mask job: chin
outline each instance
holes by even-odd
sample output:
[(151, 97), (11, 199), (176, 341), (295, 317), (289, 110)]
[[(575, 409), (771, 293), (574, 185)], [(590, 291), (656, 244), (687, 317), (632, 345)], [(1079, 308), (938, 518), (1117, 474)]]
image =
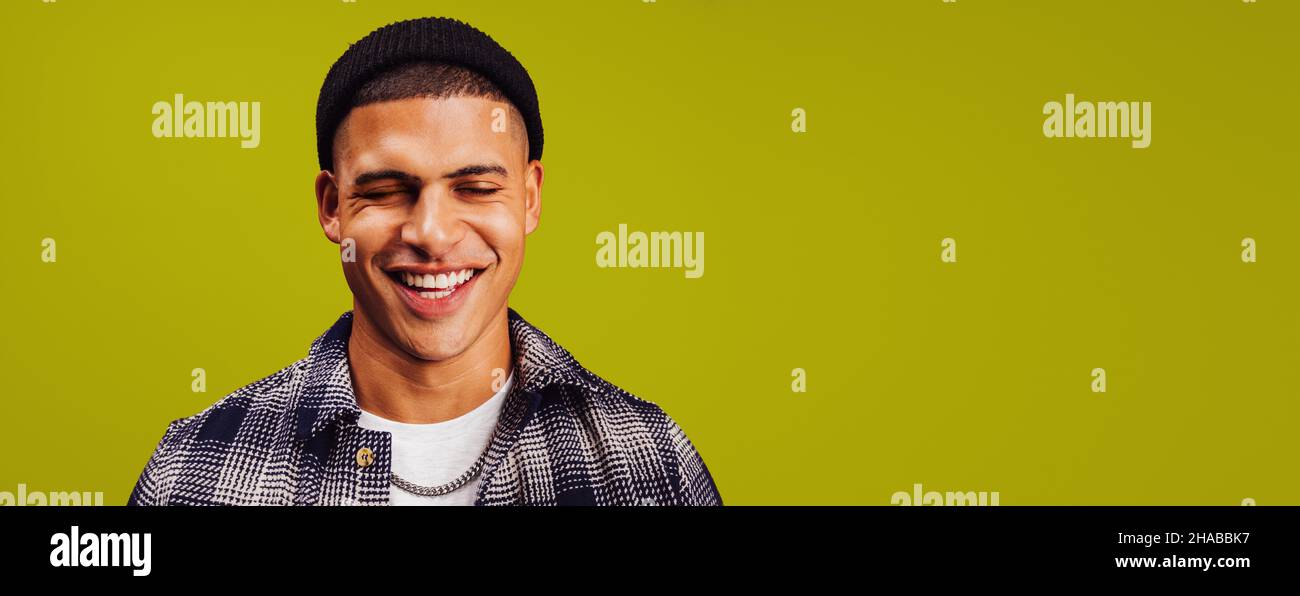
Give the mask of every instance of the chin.
[(433, 362), (443, 361), (456, 356), (463, 352), (463, 348), (436, 348), (432, 349), (428, 348), (413, 348), (410, 352), (412, 356), (422, 360)]
[(435, 324), (423, 332), (423, 336), (412, 336), (409, 331), (406, 343), (406, 350), (410, 355), (423, 360), (438, 361), (457, 356), (466, 350), (469, 342), (465, 339), (466, 335), (462, 330), (446, 330)]

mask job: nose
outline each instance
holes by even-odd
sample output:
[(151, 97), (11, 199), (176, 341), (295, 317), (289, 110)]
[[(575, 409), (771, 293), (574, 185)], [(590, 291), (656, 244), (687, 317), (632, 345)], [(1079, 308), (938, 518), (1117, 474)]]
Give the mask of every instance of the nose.
[(421, 251), (431, 258), (436, 259), (448, 253), (464, 236), (464, 225), (459, 216), (453, 200), (436, 188), (430, 187), (423, 190), (417, 199), (401, 229), (401, 239), (404, 243)]

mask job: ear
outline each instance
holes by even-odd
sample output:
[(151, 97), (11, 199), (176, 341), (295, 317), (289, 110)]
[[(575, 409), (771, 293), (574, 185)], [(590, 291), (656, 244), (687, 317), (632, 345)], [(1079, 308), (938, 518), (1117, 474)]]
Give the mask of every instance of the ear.
[(544, 169), (540, 160), (532, 160), (529, 165), (528, 170), (525, 175), (525, 234), (531, 234), (539, 225), (542, 195), (542, 188), (544, 176)]
[(327, 170), (322, 170), (315, 181), (315, 191), (318, 210), (318, 218), (321, 226), (327, 238), (335, 244), (339, 244), (341, 240), (339, 213), (338, 188), (333, 174)]

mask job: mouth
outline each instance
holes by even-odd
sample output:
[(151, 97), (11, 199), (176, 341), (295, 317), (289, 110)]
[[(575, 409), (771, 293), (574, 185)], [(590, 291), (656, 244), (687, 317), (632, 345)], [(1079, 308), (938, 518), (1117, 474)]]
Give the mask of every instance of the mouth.
[(460, 268), (426, 272), (402, 270), (394, 270), (384, 271), (387, 275), (398, 287), (408, 306), (418, 314), (425, 316), (445, 315), (455, 310), (464, 299), (486, 268)]

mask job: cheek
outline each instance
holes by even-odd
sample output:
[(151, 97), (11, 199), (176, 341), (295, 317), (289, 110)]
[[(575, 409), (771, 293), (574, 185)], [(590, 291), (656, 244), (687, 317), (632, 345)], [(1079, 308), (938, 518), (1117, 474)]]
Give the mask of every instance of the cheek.
[(400, 230), (400, 217), (391, 210), (378, 209), (373, 207), (361, 211), (342, 221), (340, 229), (341, 239), (350, 239), (354, 242), (359, 255), (373, 255), (387, 245), (391, 237)]
[(511, 205), (501, 205), (490, 213), (478, 219), (475, 223), (476, 231), (486, 245), (496, 253), (503, 256), (518, 254), (522, 249), (524, 223), (522, 211), (516, 209)]

